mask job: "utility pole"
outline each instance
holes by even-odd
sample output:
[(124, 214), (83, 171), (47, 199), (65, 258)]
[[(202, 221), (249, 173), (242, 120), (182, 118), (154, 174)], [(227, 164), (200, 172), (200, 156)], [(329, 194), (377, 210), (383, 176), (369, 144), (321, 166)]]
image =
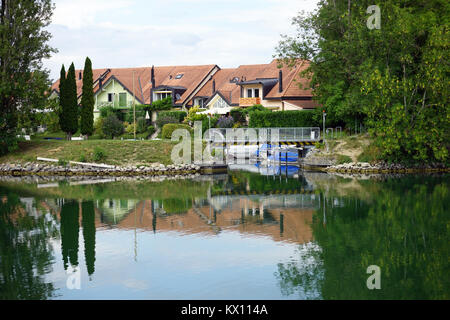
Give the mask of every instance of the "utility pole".
[(135, 90), (134, 75), (135, 71), (133, 69), (133, 111), (134, 127), (134, 140), (136, 140), (136, 121), (135, 98)]
[(326, 114), (325, 110), (323, 110), (323, 139), (325, 142), (325, 128)]

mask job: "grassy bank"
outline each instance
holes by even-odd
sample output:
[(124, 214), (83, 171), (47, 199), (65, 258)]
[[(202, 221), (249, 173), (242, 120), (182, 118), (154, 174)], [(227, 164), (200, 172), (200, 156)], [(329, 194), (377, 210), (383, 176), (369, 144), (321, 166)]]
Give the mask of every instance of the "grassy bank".
[(373, 162), (382, 159), (378, 159), (379, 153), (376, 149), (371, 138), (366, 133), (361, 135), (352, 135), (350, 136), (344, 135), (336, 139), (327, 139), (326, 143), (318, 145), (318, 152), (314, 155), (336, 161), (339, 165), (340, 163), (359, 162)]
[(175, 144), (169, 140), (148, 140), (138, 141), (104, 140), (71, 141), (57, 140), (31, 140), (33, 141), (20, 142), (18, 149), (0, 158), (0, 162), (21, 163), (36, 161), (36, 157), (42, 157), (60, 159), (68, 161), (99, 162), (114, 165), (143, 165), (153, 163), (172, 164), (170, 160), (172, 149)]

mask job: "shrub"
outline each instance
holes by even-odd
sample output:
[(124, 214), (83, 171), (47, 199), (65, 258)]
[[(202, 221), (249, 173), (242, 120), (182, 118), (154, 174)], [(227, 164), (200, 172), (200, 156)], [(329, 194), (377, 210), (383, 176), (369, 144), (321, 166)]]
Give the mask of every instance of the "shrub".
[(158, 119), (161, 118), (168, 117), (175, 118), (179, 121), (177, 122), (181, 122), (186, 118), (187, 114), (185, 111), (179, 111), (174, 110), (170, 111), (162, 111), (158, 113)]
[(165, 110), (169, 110), (173, 107), (172, 104), (172, 96), (171, 98), (170, 96), (162, 100), (154, 101), (151, 106), (149, 106), (149, 110), (154, 111)]
[(234, 124), (234, 120), (233, 117), (229, 116), (229, 117), (222, 116), (218, 121), (216, 125), (219, 128), (232, 128)]
[(124, 115), (122, 111), (119, 109), (114, 108), (111, 106), (105, 106), (99, 108), (100, 112), (100, 117), (106, 119), (109, 115), (114, 114), (117, 118), (118, 119), (123, 120)]
[(86, 162), (87, 160), (85, 154), (81, 154), (78, 160), (80, 162)]
[(144, 133), (146, 131), (147, 127), (147, 123), (145, 118), (143, 117), (139, 117), (137, 120), (136, 127), (136, 131), (139, 133)]
[(42, 122), (41, 124), (45, 125), (48, 131), (48, 132), (53, 133), (60, 131), (59, 118), (58, 113), (54, 111), (50, 111), (52, 112), (43, 113), (42, 118)]
[(99, 147), (97, 147), (94, 149), (93, 158), (95, 162), (98, 162), (106, 158), (106, 154), (104, 150)]
[(157, 120), (156, 121), (157, 126), (161, 128), (165, 125), (171, 123), (179, 123), (179, 122), (178, 118), (171, 116), (158, 116)]
[[(145, 119), (146, 114), (147, 110), (149, 110), (150, 107), (147, 105), (136, 105), (135, 108), (136, 117), (136, 121), (141, 117)], [(124, 120), (129, 123), (133, 123), (134, 121), (134, 111), (132, 107), (130, 110), (129, 108), (125, 114), (124, 119)]]
[(314, 113), (311, 111), (279, 111), (275, 112), (255, 111), (251, 111), (250, 116), (249, 127), (257, 128), (268, 127), (310, 127), (319, 125), (313, 118)]
[(103, 138), (104, 136), (103, 130), (103, 126), (104, 118), (100, 117), (94, 121), (94, 134), (100, 136), (98, 137)]
[(337, 164), (351, 163), (352, 161), (352, 159), (348, 156), (347, 155), (343, 155), (339, 154), (338, 156), (337, 154), (337, 158), (336, 160)]
[(124, 129), (123, 124), (114, 114), (110, 114), (103, 122), (102, 130), (105, 136), (112, 138), (116, 137), (122, 134)]
[(190, 126), (183, 124), (175, 124), (171, 123), (173, 124), (166, 124), (162, 129), (162, 138), (167, 139), (171, 139), (173, 131), (174, 131), (177, 129), (186, 129), (190, 132), (192, 133), (192, 129)]
[(233, 118), (235, 123), (239, 122), (243, 123), (246, 122), (245, 116), (246, 116), (244, 109), (239, 108), (235, 108), (230, 111), (231, 118), (232, 116)]
[(64, 159), (60, 158), (58, 161), (58, 165), (62, 166), (66, 166), (68, 165), (68, 161)]

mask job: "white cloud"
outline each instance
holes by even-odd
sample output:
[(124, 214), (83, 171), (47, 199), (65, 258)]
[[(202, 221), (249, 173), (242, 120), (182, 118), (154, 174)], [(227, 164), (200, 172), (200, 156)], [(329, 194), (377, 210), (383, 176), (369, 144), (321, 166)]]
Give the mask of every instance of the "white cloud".
[(222, 67), (235, 67), (242, 64), (267, 63), (271, 61), (281, 34), (291, 33), (296, 30), (291, 24), (292, 18), (301, 10), (312, 11), (318, 0), (307, 1), (293, 0), (238, 1), (170, 0), (163, 2), (136, 0), (56, 0), (56, 7), (52, 24), (49, 28), (53, 35), (51, 43), (60, 52), (45, 62), (45, 66), (51, 69), (52, 79), (58, 78), (62, 62), (67, 66), (73, 61), (77, 68), (82, 68), (86, 55), (92, 59), (94, 68), (162, 65), (217, 64)]

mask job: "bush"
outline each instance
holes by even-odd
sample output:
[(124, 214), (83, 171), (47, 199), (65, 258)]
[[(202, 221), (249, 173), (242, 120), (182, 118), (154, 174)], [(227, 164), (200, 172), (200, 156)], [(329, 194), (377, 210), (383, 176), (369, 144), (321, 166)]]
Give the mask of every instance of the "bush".
[(245, 116), (246, 116), (244, 109), (238, 108), (233, 108), (235, 109), (231, 109), (230, 113), (231, 117), (233, 117), (235, 123), (239, 122), (242, 123), (246, 122)]
[(174, 110), (170, 111), (162, 111), (158, 113), (158, 120), (159, 118), (168, 117), (175, 118), (179, 121), (177, 122), (181, 122), (186, 118), (187, 114), (185, 111), (179, 111)]
[(105, 120), (104, 118), (102, 129), (104, 135), (110, 138), (113, 138), (121, 135), (122, 134), (124, 129), (123, 124), (114, 114), (110, 114)]
[(166, 124), (162, 129), (162, 138), (167, 139), (171, 139), (173, 131), (174, 131), (177, 129), (187, 129), (191, 134), (193, 130), (191, 127), (187, 125), (183, 124), (175, 124), (171, 123), (173, 124)]
[(100, 117), (94, 121), (94, 134), (100, 136), (98, 137), (103, 138), (104, 136), (103, 130), (103, 126), (104, 118)]
[[(149, 110), (150, 107), (147, 105), (136, 105), (135, 108), (136, 117), (136, 121), (141, 117), (145, 119), (146, 114), (147, 110)], [(125, 121), (129, 123), (133, 123), (134, 121), (134, 111), (132, 107), (130, 110), (129, 108), (125, 114), (124, 118), (124, 122)], [(149, 113), (150, 115), (150, 110)]]
[(85, 154), (81, 154), (78, 160), (80, 162), (86, 162), (87, 160)]
[(337, 160), (336, 158), (337, 164), (351, 163), (352, 161), (353, 160), (349, 157), (350, 156), (344, 155), (339, 154), (338, 156), (337, 154)]
[(171, 123), (179, 123), (179, 122), (178, 118), (171, 116), (158, 116), (157, 120), (156, 121), (157, 126), (161, 128), (165, 125)]
[(147, 129), (147, 123), (145, 118), (143, 117), (139, 117), (137, 120), (136, 127), (136, 131), (139, 133), (144, 133)]
[(313, 120), (314, 113), (311, 111), (279, 111), (275, 112), (255, 111), (251, 111), (250, 116), (249, 127), (257, 128), (270, 127), (308, 127), (319, 126), (319, 123)]
[(232, 128), (234, 124), (234, 120), (233, 117), (229, 116), (230, 117), (221, 116), (223, 117), (220, 117), (216, 125), (219, 128)]
[(124, 115), (122, 111), (111, 106), (104, 106), (99, 108), (100, 113), (100, 117), (105, 119), (110, 115), (115, 115), (119, 120), (123, 121)]
[(172, 96), (171, 98), (170, 96), (162, 100), (154, 101), (151, 106), (149, 106), (149, 110), (154, 111), (164, 110), (168, 110), (172, 109)]
[(58, 161), (58, 165), (61, 166), (66, 166), (68, 165), (68, 161), (64, 159), (60, 158)]
[(98, 162), (106, 158), (106, 154), (104, 150), (99, 147), (97, 147), (94, 149), (93, 158), (95, 162)]

